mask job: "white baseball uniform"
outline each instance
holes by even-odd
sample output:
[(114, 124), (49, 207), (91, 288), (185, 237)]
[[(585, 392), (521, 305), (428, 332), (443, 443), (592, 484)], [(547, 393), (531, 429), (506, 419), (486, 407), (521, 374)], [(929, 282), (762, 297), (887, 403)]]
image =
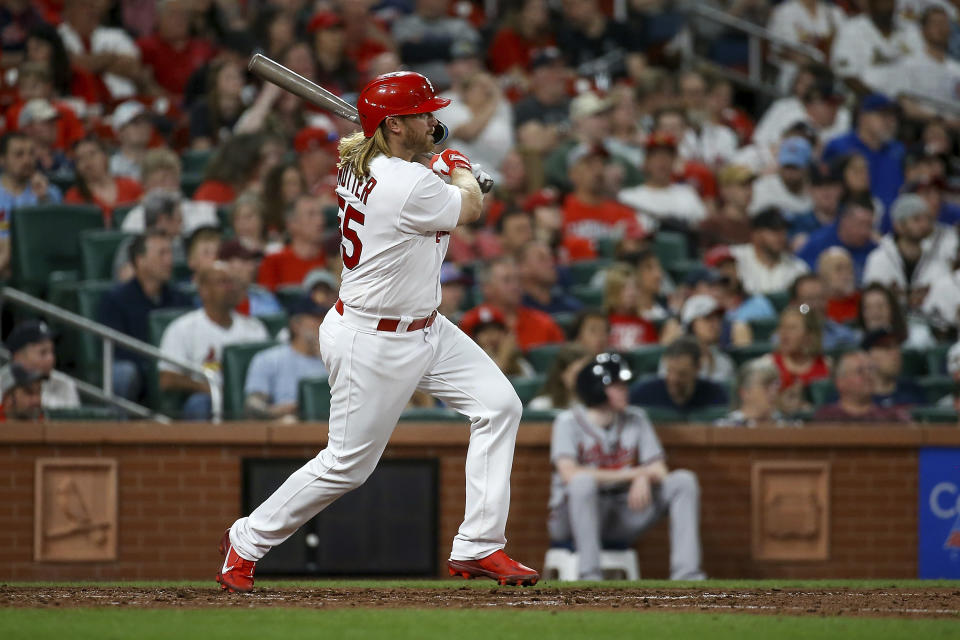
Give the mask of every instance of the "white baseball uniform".
[(435, 310), (440, 302), (439, 272), (449, 241), (449, 232), (457, 226), (461, 205), (460, 189), (445, 183), (423, 165), (381, 155), (371, 160), (369, 177), (357, 180), (349, 170), (340, 170), (338, 190), (344, 268), (339, 303), (327, 315), (318, 331), (323, 360), (330, 372), (331, 396), (328, 447), (292, 475), (252, 514), (235, 522), (229, 535), (236, 551), (247, 560), (257, 560), (344, 493), (361, 485), (375, 469), (400, 415), (415, 390), (425, 391), (471, 419), (471, 432), (466, 462), (466, 516), (452, 545), (452, 560), (478, 560), (504, 547), (510, 492), (509, 480), (522, 405), (509, 381), (479, 346)]

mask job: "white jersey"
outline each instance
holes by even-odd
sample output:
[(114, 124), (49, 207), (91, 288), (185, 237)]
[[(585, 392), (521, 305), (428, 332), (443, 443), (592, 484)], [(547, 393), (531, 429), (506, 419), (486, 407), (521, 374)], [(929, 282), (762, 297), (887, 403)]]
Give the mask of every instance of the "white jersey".
[(831, 54), (831, 65), (838, 75), (846, 77), (861, 77), (866, 73), (877, 73), (871, 68), (892, 64), (922, 49), (924, 45), (922, 37), (914, 24), (898, 21), (889, 37), (882, 34), (867, 15), (860, 15), (846, 22), (840, 29), (833, 43)]
[(337, 192), (340, 209), (341, 250), (344, 266), (339, 296), (347, 307), (377, 316), (421, 318), (430, 315), (439, 305), (441, 298), (439, 274), (449, 243), (449, 234), (458, 224), (461, 207), (460, 188), (447, 184), (425, 166), (397, 158), (380, 155), (371, 160), (368, 177), (358, 180), (350, 170), (339, 170)]

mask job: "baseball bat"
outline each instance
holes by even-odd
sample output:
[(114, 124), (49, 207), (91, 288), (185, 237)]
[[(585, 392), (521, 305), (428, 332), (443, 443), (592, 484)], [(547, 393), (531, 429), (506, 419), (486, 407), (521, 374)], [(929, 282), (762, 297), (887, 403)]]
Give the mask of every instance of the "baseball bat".
[[(328, 90), (264, 55), (257, 53), (252, 56), (248, 64), (248, 70), (259, 77), (278, 86), (307, 101), (349, 121), (360, 124), (358, 109)], [(449, 128), (439, 120), (433, 134), (435, 144), (440, 144), (449, 136)], [(493, 181), (488, 179), (481, 181), (481, 190), (486, 194), (493, 186)]]

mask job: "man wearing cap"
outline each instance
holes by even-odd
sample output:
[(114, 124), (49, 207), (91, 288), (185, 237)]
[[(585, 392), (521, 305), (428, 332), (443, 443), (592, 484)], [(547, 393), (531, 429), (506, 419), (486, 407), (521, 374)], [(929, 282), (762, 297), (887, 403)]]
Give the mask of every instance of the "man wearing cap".
[(909, 301), (911, 307), (918, 306), (928, 290), (937, 279), (949, 277), (953, 261), (957, 254), (957, 234), (955, 229), (937, 224), (926, 200), (915, 194), (905, 194), (898, 197), (891, 209), (893, 231), (882, 238), (878, 247), (868, 255), (862, 279), (865, 285), (877, 282), (897, 291)]
[(570, 99), (568, 94), (567, 83), (570, 73), (564, 62), (562, 54), (558, 48), (550, 46), (537, 50), (531, 55), (531, 69), (529, 94), (514, 105), (514, 119), (518, 129), (530, 122), (535, 122), (553, 130), (554, 138), (568, 121), (570, 110)]
[(604, 181), (605, 166), (610, 155), (602, 145), (591, 145), (581, 144), (572, 149), (567, 157), (570, 164), (568, 174), (574, 190), (564, 198), (563, 209), (564, 233), (591, 240), (621, 237), (628, 228), (637, 226), (636, 217), (633, 211), (628, 207), (607, 196)]
[(58, 134), (58, 122), (61, 114), (48, 100), (41, 98), (33, 98), (25, 104), (18, 117), (18, 129), (31, 138), (35, 144), (38, 168), (46, 175), (73, 171), (73, 164), (63, 151), (57, 148)]
[(0, 378), (0, 394), (2, 394), (2, 404), (0, 404), (0, 422), (25, 421), (36, 421), (43, 418), (42, 388), (47, 376), (37, 370), (29, 369), (17, 363), (7, 366), (8, 371), (7, 375)]
[(673, 179), (677, 153), (677, 141), (673, 136), (663, 133), (654, 133), (648, 139), (645, 145), (646, 153), (644, 163), (645, 182), (641, 185), (622, 189), (618, 195), (619, 201), (637, 212), (637, 221), (647, 230), (656, 229), (665, 222), (670, 221), (684, 228), (697, 228), (707, 215), (706, 207), (695, 189), (687, 184), (675, 183)]
[(445, 0), (417, 0), (414, 7), (414, 12), (397, 18), (392, 24), (392, 36), (400, 52), (403, 62), (411, 69), (429, 78), (439, 88), (447, 88), (450, 82), (445, 63), (449, 58), (452, 43), (463, 41), (479, 44), (481, 39), (475, 29), (466, 20), (448, 15), (449, 2)]
[(301, 285), (305, 293), (318, 305), (329, 308), (333, 306), (337, 300), (339, 288), (339, 283), (336, 277), (329, 271), (325, 269), (312, 269), (305, 277)]
[[(897, 196), (904, 181), (904, 166), (906, 151), (904, 145), (896, 139), (898, 124), (897, 105), (883, 94), (876, 93), (864, 97), (860, 103), (856, 128), (852, 131), (831, 141), (823, 151), (822, 162), (829, 163), (854, 151), (864, 156), (868, 163), (872, 195), (880, 199), (885, 207), (889, 207)], [(885, 213), (880, 229), (883, 234), (891, 230), (889, 215)]]
[(289, 343), (278, 345), (257, 353), (251, 362), (244, 387), (245, 407), (248, 417), (256, 419), (283, 419), (287, 421), (295, 420), (297, 415), (298, 384), (304, 378), (326, 377), (328, 373), (321, 358), (317, 332), (329, 307), (318, 306), (310, 297), (302, 297), (294, 300), (288, 309), (290, 338)]
[(775, 318), (777, 313), (771, 302), (765, 296), (746, 294), (741, 281), (736, 260), (728, 246), (720, 245), (706, 251), (702, 260), (709, 270), (717, 274), (710, 292), (726, 311), (725, 319), (731, 323), (730, 343), (734, 346), (749, 345), (754, 339), (748, 323), (754, 320)]
[(326, 257), (323, 249), (324, 233), (324, 214), (320, 204), (314, 196), (302, 195), (297, 198), (285, 214), (285, 222), (290, 241), (281, 251), (266, 256), (260, 266), (257, 281), (262, 286), (272, 291), (282, 286), (299, 284), (311, 269), (326, 267)]
[[(166, 308), (188, 308), (193, 306), (191, 297), (169, 286), (173, 268), (173, 250), (171, 237), (157, 228), (135, 237), (129, 248), (129, 260), (133, 268), (133, 277), (103, 294), (100, 300), (97, 316), (97, 321), (113, 329), (143, 342), (149, 342), (148, 319), (151, 311)], [(140, 397), (148, 367), (153, 366), (153, 361), (118, 347), (116, 351), (112, 375), (115, 394), (134, 401)]]
[(860, 197), (847, 200), (839, 214), (835, 223), (811, 233), (807, 241), (797, 255), (811, 268), (815, 267), (821, 253), (830, 247), (840, 246), (846, 249), (853, 259), (857, 283), (861, 283), (866, 262), (868, 256), (877, 246), (873, 239), (874, 208), (872, 199), (868, 197)]
[(867, 354), (873, 366), (874, 372), (872, 393), (874, 402), (881, 407), (921, 405), (926, 402), (923, 390), (914, 380), (902, 377), (902, 349), (898, 338), (890, 329), (881, 329), (868, 332), (864, 337), (861, 347)]
[(756, 177), (752, 169), (743, 165), (729, 164), (718, 171), (717, 178), (719, 190), (719, 206), (715, 214), (708, 217), (702, 222), (699, 229), (701, 242), (708, 246), (716, 245), (741, 244), (749, 241), (751, 232), (751, 221), (748, 212), (748, 207), (752, 199), (754, 181)]
[(791, 246), (795, 249), (802, 247), (808, 239), (810, 234), (824, 227), (835, 224), (841, 199), (844, 191), (842, 173), (839, 167), (822, 167), (814, 163), (810, 168), (809, 183), (809, 191), (812, 205), (810, 210), (789, 220), (790, 227), (789, 232), (791, 240)]
[(153, 134), (153, 127), (150, 115), (142, 103), (135, 100), (131, 100), (122, 103), (115, 108), (112, 117), (112, 127), (120, 145), (110, 158), (109, 169), (111, 175), (128, 177), (138, 181), (142, 180), (142, 165), (150, 141)]
[(57, 134), (53, 146), (57, 151), (67, 152), (75, 142), (86, 135), (84, 126), (73, 108), (67, 103), (58, 101), (50, 64), (46, 62), (25, 61), (17, 69), (17, 92), (19, 100), (7, 108), (5, 113), (8, 130), (15, 131), (19, 129), (19, 117), (27, 103), (35, 99), (42, 99), (48, 101), (56, 111), (59, 117), (55, 120)]
[(137, 43), (143, 63), (152, 69), (155, 80), (171, 97), (178, 98), (183, 94), (191, 74), (214, 56), (214, 48), (208, 39), (191, 37), (190, 23), (194, 16), (193, 4), (187, 0), (160, 0), (157, 9), (157, 27), (153, 34), (140, 38)]
[(896, 0), (868, 0), (865, 12), (847, 21), (839, 28), (830, 53), (830, 61), (834, 72), (859, 92), (865, 92), (866, 86), (863, 80), (868, 74), (873, 73), (872, 67), (892, 64), (906, 56), (923, 48), (923, 40), (915, 24), (909, 21), (897, 20), (895, 14)]
[(873, 363), (868, 355), (862, 351), (851, 351), (841, 355), (835, 370), (834, 381), (839, 399), (834, 403), (820, 407), (814, 414), (815, 421), (876, 423), (889, 422), (909, 422), (910, 417), (904, 408), (897, 406), (881, 407), (874, 399), (873, 392), (876, 373)]
[(808, 177), (812, 156), (812, 145), (805, 138), (796, 136), (782, 140), (778, 153), (778, 172), (759, 178), (754, 185), (754, 192), (749, 211), (753, 215), (762, 210), (772, 207), (779, 209), (788, 219), (806, 212), (813, 208), (809, 193)]
[(218, 251), (217, 259), (226, 263), (227, 267), (238, 280), (238, 284), (245, 295), (236, 308), (239, 313), (255, 317), (275, 314), (283, 312), (283, 308), (273, 293), (255, 283), (255, 279), (259, 261), (263, 255), (248, 248), (238, 240), (232, 239), (221, 244)]
[[(55, 357), (53, 335), (46, 323), (38, 320), (30, 320), (16, 324), (7, 339), (6, 346), (11, 353), (11, 363), (39, 373), (43, 377), (42, 394), (42, 404), (44, 409), (59, 408), (75, 408), (80, 406), (80, 401), (76, 386), (70, 378), (55, 369)], [(0, 386), (8, 387), (12, 375), (11, 365), (6, 365), (0, 371)]]
[(737, 261), (738, 273), (745, 291), (751, 295), (772, 293), (785, 290), (799, 275), (809, 271), (809, 267), (801, 260), (788, 251), (787, 224), (780, 210), (771, 207), (756, 214), (751, 221), (751, 243), (731, 247), (731, 253)]

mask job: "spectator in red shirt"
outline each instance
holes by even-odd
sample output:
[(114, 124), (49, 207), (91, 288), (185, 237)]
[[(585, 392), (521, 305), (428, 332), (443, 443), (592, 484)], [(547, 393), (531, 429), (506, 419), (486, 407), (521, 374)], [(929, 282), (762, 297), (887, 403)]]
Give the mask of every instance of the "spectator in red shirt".
[(55, 101), (56, 96), (49, 64), (40, 62), (25, 62), (17, 70), (17, 86), (19, 99), (6, 110), (6, 125), (8, 130), (13, 131), (20, 130), (19, 120), (22, 111), (27, 102), (37, 99), (47, 100), (57, 112), (56, 133), (52, 148), (61, 151), (66, 151), (78, 140), (84, 137), (85, 133), (84, 127), (70, 106)]
[(263, 136), (252, 134), (235, 135), (218, 148), (208, 163), (205, 174), (205, 180), (192, 195), (193, 200), (212, 202), (216, 204), (231, 204), (239, 194), (257, 179), (261, 165), (260, 150), (264, 140)]
[(574, 261), (594, 259), (598, 256), (592, 241), (572, 234), (564, 234), (563, 229), (563, 211), (560, 205), (559, 195), (554, 189), (546, 188), (529, 195), (523, 202), (523, 209), (533, 215), (533, 232), (535, 238), (548, 244), (553, 251), (557, 263), (564, 265)]
[(261, 264), (258, 277), (258, 284), (272, 291), (287, 285), (299, 285), (312, 269), (326, 267), (326, 258), (323, 250), (324, 230), (324, 213), (316, 198), (304, 195), (298, 198), (287, 212), (286, 219), (286, 227), (290, 241), (281, 251), (266, 256)]
[(506, 17), (501, 28), (495, 34), (488, 50), (489, 63), (493, 72), (499, 75), (510, 74), (522, 77), (525, 72), (529, 70), (532, 52), (536, 49), (552, 45), (556, 42), (551, 30), (547, 2), (543, 0), (524, 0), (512, 11)]
[(610, 326), (609, 345), (612, 350), (629, 350), (643, 344), (657, 343), (658, 339), (656, 327), (638, 312), (638, 286), (636, 272), (628, 266), (618, 264), (608, 270), (605, 280), (604, 299), (604, 306)]
[(55, 27), (47, 24), (36, 25), (30, 32), (27, 40), (26, 61), (43, 64), (51, 75), (54, 94), (58, 99), (70, 96), (77, 97), (90, 104), (103, 102), (110, 98), (109, 93), (102, 79), (92, 73), (72, 65), (68, 54), (61, 38)]
[(850, 254), (845, 248), (837, 246), (826, 250), (819, 256), (817, 272), (823, 282), (827, 298), (826, 315), (835, 322), (842, 323), (851, 322), (857, 318), (861, 293), (856, 288), (853, 262)]
[(176, 98), (182, 96), (188, 80), (194, 71), (205, 64), (214, 54), (214, 47), (205, 40), (190, 37), (190, 20), (192, 16), (192, 9), (187, 0), (166, 0), (159, 3), (157, 28), (154, 33), (137, 41), (143, 63), (152, 68), (155, 80), (163, 89)]
[(830, 371), (828, 364), (821, 351), (822, 339), (822, 318), (804, 305), (799, 307), (789, 307), (782, 312), (777, 333), (779, 342), (776, 350), (771, 355), (774, 364), (780, 372), (781, 387), (781, 408), (787, 413), (794, 413), (804, 405), (803, 392), (811, 382), (829, 377)]
[(112, 214), (115, 207), (138, 202), (143, 192), (141, 185), (133, 179), (121, 176), (115, 177), (110, 175), (108, 168), (109, 158), (105, 147), (99, 139), (88, 137), (74, 144), (74, 159), (77, 177), (76, 184), (67, 191), (64, 202), (74, 204), (95, 204), (102, 209), (106, 228), (112, 227)]
[(564, 232), (570, 234), (594, 240), (607, 237), (623, 235), (626, 229), (637, 224), (636, 218), (632, 209), (607, 196), (603, 179), (605, 164), (610, 155), (601, 145), (579, 145), (568, 154), (568, 176), (575, 190), (564, 199)]
[[(498, 309), (504, 316), (507, 326), (514, 334), (518, 346), (525, 351), (537, 346), (550, 343), (564, 342), (566, 338), (561, 328), (546, 313), (520, 306), (522, 293), (516, 262), (512, 258), (505, 257), (491, 262), (481, 275), (480, 279), (483, 284), (484, 305)], [(473, 334), (474, 329), (481, 321), (480, 306), (465, 313), (460, 323), (461, 329), (469, 335)]]
[(869, 357), (864, 351), (853, 351), (842, 354), (836, 369), (835, 384), (839, 397), (837, 402), (820, 408), (814, 415), (814, 420), (849, 422), (908, 422), (910, 418), (903, 407), (880, 407), (873, 398), (873, 379), (876, 373)]

